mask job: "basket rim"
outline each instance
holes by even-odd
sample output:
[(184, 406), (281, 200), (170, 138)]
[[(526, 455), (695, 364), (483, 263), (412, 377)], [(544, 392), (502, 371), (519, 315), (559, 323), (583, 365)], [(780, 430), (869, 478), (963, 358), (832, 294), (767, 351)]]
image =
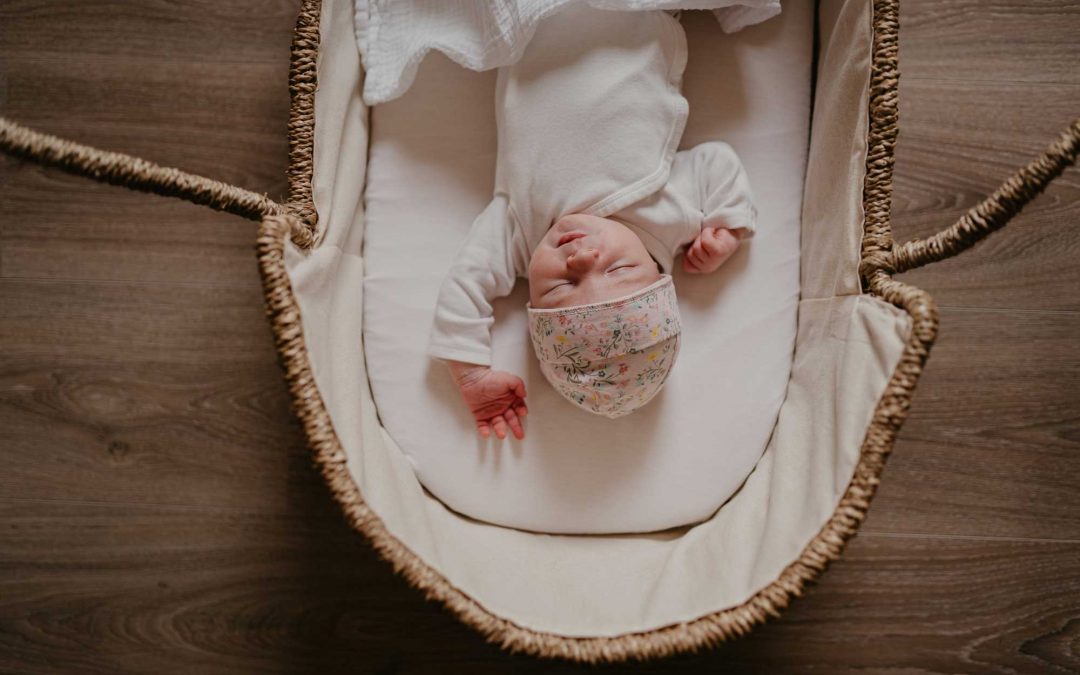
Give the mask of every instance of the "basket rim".
[[(591, 663), (654, 659), (698, 650), (744, 634), (781, 612), (838, 557), (864, 520), (897, 435), (910, 409), (912, 396), (936, 336), (938, 319), (932, 297), (925, 291), (892, 279), (892, 271), (868, 266), (861, 278), (865, 294), (881, 299), (905, 311), (913, 321), (901, 357), (875, 407), (852, 478), (829, 520), (778, 577), (740, 604), (684, 622), (651, 630), (606, 637), (577, 637), (534, 631), (495, 615), (459, 589), (390, 533), (378, 515), (368, 506), (348, 470), (346, 457), (314, 379), (304, 340), (300, 312), (284, 263), (285, 238), (310, 243), (317, 235), (311, 188), (315, 92), (321, 0), (303, 0), (294, 32), (290, 77), (289, 170), (288, 213), (265, 216), (258, 234), (257, 255), (270, 324), (295, 411), (301, 421), (316, 464), (347, 521), (368, 540), (382, 558), (412, 586), (443, 606), (490, 641), (512, 652)], [(863, 191), (864, 223), (861, 260), (893, 248), (889, 216), (897, 125), (898, 81), (898, 0), (866, 0), (872, 3), (872, 50), (866, 166)]]

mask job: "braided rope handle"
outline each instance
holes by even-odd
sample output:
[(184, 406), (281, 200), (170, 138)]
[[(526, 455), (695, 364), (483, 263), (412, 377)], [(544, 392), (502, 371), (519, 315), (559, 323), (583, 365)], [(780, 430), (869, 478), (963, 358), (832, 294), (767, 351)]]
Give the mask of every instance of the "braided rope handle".
[[(100, 181), (140, 191), (175, 197), (254, 220), (285, 213), (288, 209), (265, 196), (236, 186), (160, 165), (127, 154), (105, 151), (35, 131), (0, 116), (0, 151)], [(957, 255), (1003, 227), (1070, 165), (1076, 162), (1080, 149), (1080, 121), (1079, 117), (1042, 155), (1014, 174), (990, 196), (971, 209), (953, 225), (930, 237), (892, 245), (890, 250), (869, 252), (860, 266), (865, 279), (880, 269), (889, 274), (900, 273)], [(303, 248), (311, 247), (314, 235), (312, 229), (303, 222), (291, 232), (294, 243)]]
[[(285, 214), (288, 208), (262, 195), (230, 184), (156, 164), (127, 154), (105, 151), (35, 131), (0, 116), (0, 149), (9, 154), (102, 182), (139, 191), (174, 197), (260, 222), (265, 216)], [(301, 222), (292, 231), (293, 241), (302, 248), (311, 247), (312, 231)]]
[(1043, 154), (1015, 173), (988, 197), (971, 209), (950, 227), (924, 239), (914, 239), (903, 244), (893, 244), (890, 250), (873, 252), (863, 262), (862, 271), (867, 279), (877, 268), (890, 274), (903, 272), (954, 256), (971, 247), (992, 233), (1002, 228), (1069, 166), (1076, 162), (1080, 148), (1080, 118), (1077, 118)]

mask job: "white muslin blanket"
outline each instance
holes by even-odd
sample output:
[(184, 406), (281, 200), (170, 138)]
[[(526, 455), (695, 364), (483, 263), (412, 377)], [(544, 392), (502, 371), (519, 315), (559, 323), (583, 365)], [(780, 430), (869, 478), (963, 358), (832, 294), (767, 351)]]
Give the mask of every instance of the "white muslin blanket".
[(355, 0), (355, 29), (365, 72), (363, 99), (369, 105), (384, 103), (400, 96), (409, 88), (424, 57), (431, 50), (439, 50), (464, 68), (480, 71), (513, 64), (519, 59), (541, 20), (570, 4), (586, 4), (599, 9), (636, 11), (662, 9), (712, 9), (725, 33), (732, 33), (776, 15), (781, 11), (780, 0), (378, 0)]

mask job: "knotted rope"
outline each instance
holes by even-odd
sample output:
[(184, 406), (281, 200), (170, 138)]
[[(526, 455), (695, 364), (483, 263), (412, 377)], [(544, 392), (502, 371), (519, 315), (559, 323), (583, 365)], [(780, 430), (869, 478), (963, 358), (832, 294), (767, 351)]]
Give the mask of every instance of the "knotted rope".
[[(287, 208), (263, 195), (233, 185), (169, 167), (165, 167), (127, 154), (102, 150), (35, 131), (0, 116), (0, 149), (12, 155), (64, 170), (70, 173), (139, 191), (179, 198), (190, 202), (258, 221), (266, 216), (286, 213)], [(311, 246), (312, 231), (301, 222), (291, 233), (294, 242), (301, 247)]]
[(1080, 148), (1080, 118), (1077, 118), (1044, 153), (1014, 174), (990, 195), (970, 210), (950, 227), (924, 239), (915, 239), (902, 244), (893, 244), (884, 250), (871, 251), (864, 258), (861, 268), (864, 278), (870, 279), (875, 271), (881, 270), (890, 275), (900, 273), (957, 255), (1004, 226), (1071, 165), (1076, 162)]

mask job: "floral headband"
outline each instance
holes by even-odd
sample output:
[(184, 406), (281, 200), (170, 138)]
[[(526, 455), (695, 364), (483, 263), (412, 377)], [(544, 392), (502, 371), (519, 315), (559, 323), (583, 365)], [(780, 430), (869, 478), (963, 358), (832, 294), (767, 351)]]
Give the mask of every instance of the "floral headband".
[(672, 276), (665, 274), (658, 281), (627, 296), (597, 303), (554, 309), (528, 309), (530, 336), (544, 375), (560, 394), (577, 405), (591, 412), (613, 418), (628, 414), (644, 405), (660, 391), (679, 353), (681, 326)]

